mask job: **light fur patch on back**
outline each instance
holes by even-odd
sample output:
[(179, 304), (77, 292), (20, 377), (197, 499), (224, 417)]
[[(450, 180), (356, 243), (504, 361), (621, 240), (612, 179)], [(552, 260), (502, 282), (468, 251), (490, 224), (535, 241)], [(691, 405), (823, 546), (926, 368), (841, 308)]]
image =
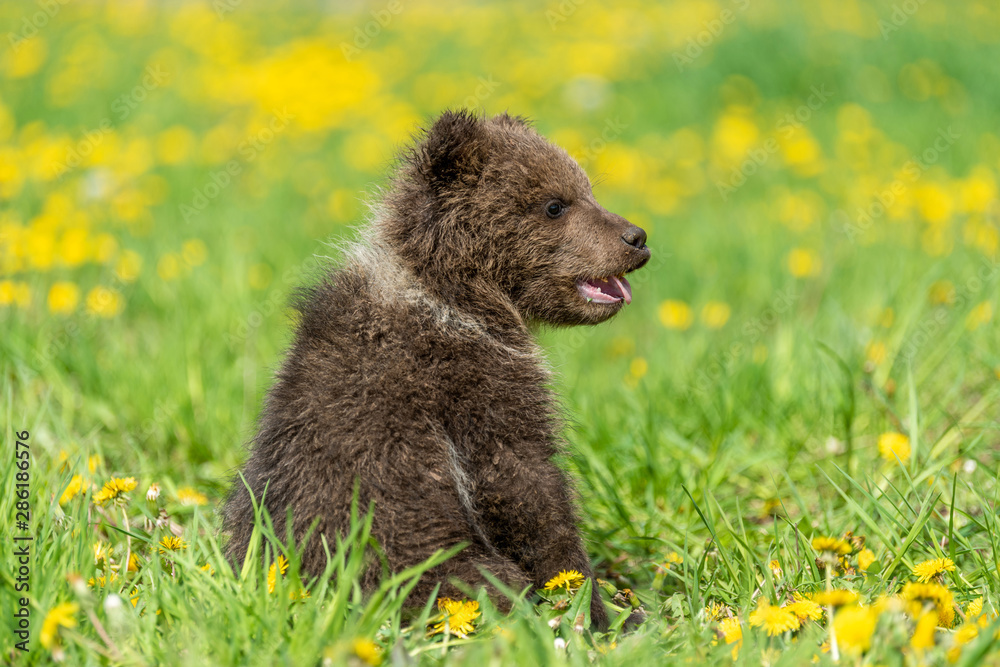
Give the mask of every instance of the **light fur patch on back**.
[(528, 351), (510, 346), (491, 335), (481, 321), (446, 304), (426, 291), (412, 273), (405, 267), (391, 251), (374, 243), (347, 243), (342, 249), (345, 259), (345, 267), (352, 268), (366, 278), (372, 297), (386, 304), (404, 303), (429, 315), (431, 321), (443, 331), (469, 339), (484, 340), (516, 357), (533, 359), (544, 364), (544, 359), (538, 346), (533, 341)]

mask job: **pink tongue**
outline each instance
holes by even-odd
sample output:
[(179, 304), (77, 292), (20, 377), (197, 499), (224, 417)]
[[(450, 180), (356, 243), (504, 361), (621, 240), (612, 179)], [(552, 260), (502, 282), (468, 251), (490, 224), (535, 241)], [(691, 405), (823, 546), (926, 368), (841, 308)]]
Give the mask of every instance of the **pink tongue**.
[(620, 278), (616, 277), (612, 278), (617, 285), (626, 304), (631, 304), (632, 298), (631, 288), (629, 282), (624, 277)]
[(590, 300), (600, 303), (613, 303), (624, 300), (627, 305), (631, 303), (632, 297), (630, 285), (624, 278), (613, 277), (608, 281), (596, 279), (578, 283), (581, 294)]

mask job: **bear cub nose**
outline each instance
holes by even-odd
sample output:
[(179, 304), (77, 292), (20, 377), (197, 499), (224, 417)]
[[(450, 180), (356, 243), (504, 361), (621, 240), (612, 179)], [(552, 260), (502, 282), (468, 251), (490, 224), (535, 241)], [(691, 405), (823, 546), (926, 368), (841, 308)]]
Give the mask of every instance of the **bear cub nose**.
[(627, 244), (633, 247), (640, 249), (646, 244), (647, 236), (645, 231), (641, 228), (632, 224), (622, 235), (622, 240)]

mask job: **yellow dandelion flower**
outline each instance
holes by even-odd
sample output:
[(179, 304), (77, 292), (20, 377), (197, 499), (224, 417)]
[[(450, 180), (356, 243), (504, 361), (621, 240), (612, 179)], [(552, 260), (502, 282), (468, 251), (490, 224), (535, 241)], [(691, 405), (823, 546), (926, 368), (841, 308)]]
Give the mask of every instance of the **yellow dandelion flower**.
[(870, 607), (862, 607), (855, 605), (840, 608), (836, 613), (834, 619), (834, 632), (840, 649), (846, 653), (863, 653), (871, 647), (871, 641), (878, 619), (878, 613)]
[(899, 463), (904, 464), (909, 460), (911, 453), (911, 448), (909, 439), (906, 435), (895, 432), (887, 432), (880, 435), (878, 442), (878, 447), (880, 455), (885, 461), (896, 462), (898, 458)]
[(166, 536), (160, 540), (158, 550), (160, 554), (166, 554), (173, 552), (184, 550), (187, 548), (187, 544), (181, 538), (174, 536)]
[(667, 565), (674, 564), (683, 564), (683, 558), (676, 552), (670, 552), (666, 557), (665, 561)]
[(78, 474), (73, 476), (66, 488), (61, 495), (59, 499), (59, 505), (64, 506), (83, 490), (83, 480), (82, 476)]
[(962, 647), (976, 639), (979, 634), (979, 629), (977, 625), (973, 623), (966, 623), (959, 627), (955, 632), (952, 639), (953, 643), (953, 647), (948, 651), (947, 656), (950, 662), (957, 662), (961, 655)]
[(766, 599), (761, 598), (757, 609), (750, 614), (749, 623), (751, 627), (763, 627), (769, 636), (776, 636), (786, 632), (795, 630), (800, 627), (800, 622), (796, 615), (784, 608), (771, 605)]
[(134, 282), (138, 277), (140, 273), (142, 265), (142, 259), (140, 255), (134, 251), (130, 250), (124, 250), (121, 254), (117, 261), (115, 269), (115, 275), (122, 281), (126, 283)]
[(842, 589), (833, 589), (828, 591), (822, 591), (815, 593), (811, 596), (813, 601), (818, 605), (825, 606), (840, 607), (856, 603), (858, 599), (858, 594), (853, 591)]
[(682, 301), (669, 299), (662, 302), (659, 307), (658, 312), (661, 323), (668, 329), (682, 331), (687, 330), (691, 326), (693, 319), (691, 308), (688, 304)]
[(912, 571), (921, 583), (927, 583), (942, 573), (955, 571), (956, 567), (953, 561), (949, 558), (938, 558), (922, 562), (914, 566)]
[(742, 640), (742, 628), (739, 618), (727, 618), (720, 621), (719, 628), (723, 639), (729, 644)]
[(96, 578), (92, 577), (87, 580), (88, 586), (92, 588), (103, 588), (108, 585), (113, 584), (118, 578), (116, 573), (112, 572), (109, 577), (101, 575)]
[(120, 292), (116, 290), (100, 286), (97, 286), (88, 293), (86, 300), (86, 308), (88, 313), (103, 318), (111, 318), (119, 314), (122, 310), (124, 306), (124, 301)]
[(77, 624), (75, 616), (79, 611), (79, 605), (75, 603), (61, 603), (52, 608), (47, 614), (43, 622), (40, 633), (39, 638), (41, 644), (44, 648), (49, 649), (56, 644), (58, 637), (58, 631), (60, 627), (71, 628), (75, 627)]
[(199, 568), (200, 570), (209, 574), (209, 576), (213, 576), (215, 572), (214, 567), (210, 563), (206, 563)]
[(163, 280), (168, 282), (174, 280), (180, 276), (181, 268), (180, 259), (178, 255), (174, 253), (165, 253), (159, 260), (157, 266), (157, 274)]
[(876, 560), (874, 553), (870, 549), (864, 548), (858, 555), (858, 566), (863, 571), (867, 571)]
[(781, 579), (783, 576), (783, 571), (780, 564), (779, 560), (771, 560), (769, 564), (769, 568), (776, 579)]
[(20, 307), (25, 308), (31, 304), (31, 292), (29, 286), (25, 283), (8, 280), (4, 280), (0, 282), (0, 306), (5, 306), (16, 305)]
[(560, 571), (558, 575), (550, 580), (545, 584), (544, 589), (551, 591), (564, 586), (569, 592), (577, 589), (581, 586), (585, 579), (584, 575), (579, 572), (574, 570), (569, 571)]
[(474, 631), (473, 621), (481, 615), (478, 601), (458, 601), (447, 598), (442, 598), (438, 600), (438, 608), (442, 613), (441, 620), (433, 628), (431, 635), (445, 633), (465, 638)]
[(127, 571), (132, 572), (137, 572), (140, 567), (140, 561), (138, 556), (134, 552), (130, 552), (129, 556), (129, 560), (127, 568)]
[(79, 299), (80, 290), (76, 284), (66, 281), (61, 281), (52, 285), (49, 291), (47, 299), (48, 307), (51, 312), (55, 314), (70, 314), (75, 310)]
[(135, 477), (128, 477), (126, 478), (113, 478), (104, 484), (104, 485), (93, 497), (94, 502), (101, 505), (109, 500), (123, 500), (123, 494), (130, 492), (136, 487), (137, 483)]
[(797, 278), (802, 278), (814, 276), (819, 274), (822, 268), (822, 261), (816, 252), (810, 249), (800, 248), (795, 248), (788, 253), (786, 260), (788, 270), (791, 275)]
[(715, 602), (710, 602), (704, 609), (705, 616), (710, 621), (718, 620), (728, 616), (729, 608), (725, 605)]
[(924, 612), (919, 618), (909, 645), (918, 650), (925, 650), (931, 648), (936, 644), (934, 640), (936, 628), (938, 621), (938, 615), (932, 612)]
[(376, 666), (381, 664), (382, 660), (382, 651), (372, 640), (359, 638), (352, 641), (352, 648), (354, 655), (367, 665)]
[(787, 610), (792, 613), (798, 618), (800, 623), (804, 623), (807, 620), (818, 620), (822, 618), (823, 612), (822, 607), (814, 601), (806, 599), (799, 599), (783, 607)]
[(878, 366), (882, 364), (887, 357), (888, 350), (884, 342), (876, 340), (867, 344), (865, 351), (866, 361), (874, 366)]
[(910, 582), (905, 584), (900, 594), (906, 605), (906, 609), (912, 618), (919, 618), (926, 608), (930, 606), (937, 610), (939, 625), (948, 628), (952, 626), (955, 614), (953, 594), (946, 587), (933, 583), (918, 583)]
[(208, 253), (207, 247), (203, 241), (199, 239), (191, 239), (186, 241), (182, 245), (182, 256), (185, 262), (190, 266), (198, 266), (206, 261)]
[(280, 576), (286, 575), (289, 565), (287, 560), (284, 556), (279, 554), (269, 567), (267, 581), (268, 593), (273, 593), (276, 586), (276, 582), (280, 572)]
[(968, 314), (966, 320), (966, 326), (968, 330), (972, 331), (977, 329), (981, 326), (991, 321), (993, 314), (992, 304), (988, 301), (983, 301), (975, 306)]
[(94, 555), (94, 563), (98, 564), (102, 561), (107, 560), (110, 554), (111, 546), (100, 542), (95, 542), (92, 547)]
[(734, 661), (738, 659), (740, 649), (741, 649), (743, 637), (741, 624), (738, 618), (725, 618), (719, 624), (718, 629), (718, 633), (727, 644), (735, 644), (732, 649), (732, 658)]
[(851, 553), (852, 547), (850, 543), (845, 540), (838, 538), (821, 536), (813, 538), (812, 543), (813, 549), (819, 552), (827, 552), (839, 555), (845, 555)]
[(705, 326), (711, 329), (718, 329), (723, 327), (728, 321), (731, 314), (731, 309), (729, 305), (723, 302), (715, 301), (709, 301), (703, 307), (700, 315), (701, 319)]
[(646, 359), (641, 357), (636, 357), (630, 362), (629, 373), (633, 379), (638, 380), (645, 376), (648, 371), (649, 365)]
[(206, 496), (191, 487), (184, 487), (177, 490), (177, 495), (179, 502), (183, 505), (190, 506), (194, 505), (201, 506), (208, 504), (208, 500)]
[(934, 305), (950, 305), (954, 303), (956, 299), (956, 290), (952, 283), (948, 281), (937, 281), (931, 285), (928, 295), (929, 301)]
[(969, 602), (966, 608), (966, 615), (969, 619), (973, 619), (977, 617), (982, 613), (984, 604), (984, 598), (981, 596)]

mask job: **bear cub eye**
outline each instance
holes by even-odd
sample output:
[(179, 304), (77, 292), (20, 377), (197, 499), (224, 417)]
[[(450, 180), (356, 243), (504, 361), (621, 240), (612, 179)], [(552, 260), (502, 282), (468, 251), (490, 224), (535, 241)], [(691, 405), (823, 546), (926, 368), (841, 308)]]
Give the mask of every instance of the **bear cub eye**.
[(545, 211), (548, 217), (554, 219), (560, 217), (565, 212), (566, 206), (561, 200), (550, 200), (545, 206)]

